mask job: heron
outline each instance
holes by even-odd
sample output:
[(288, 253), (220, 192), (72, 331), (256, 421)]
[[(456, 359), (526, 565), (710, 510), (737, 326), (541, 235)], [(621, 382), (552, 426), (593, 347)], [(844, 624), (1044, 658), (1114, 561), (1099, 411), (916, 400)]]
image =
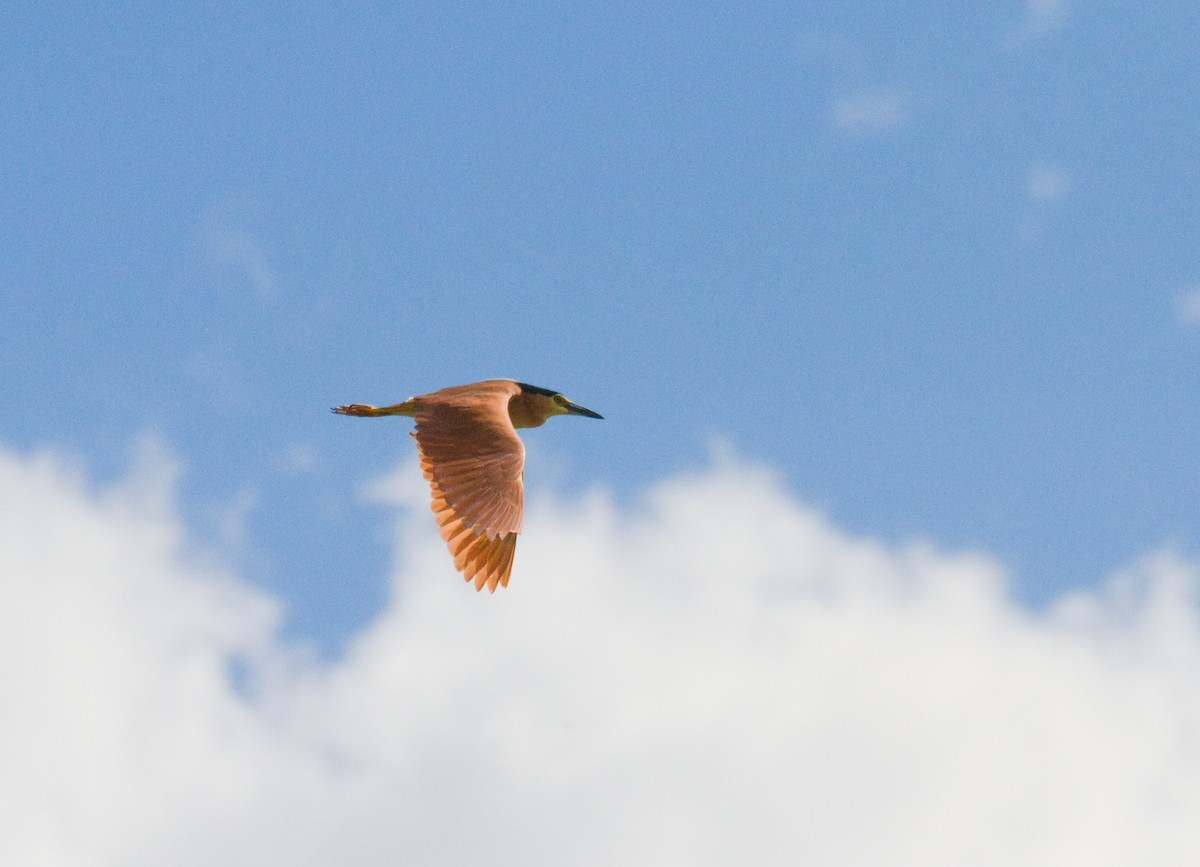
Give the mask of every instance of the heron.
[(450, 387), (384, 407), (356, 403), (332, 408), (334, 413), (357, 417), (404, 416), (415, 418), (414, 433), (423, 474), (430, 485), (432, 510), (457, 570), (479, 591), (485, 586), (493, 593), (498, 585), (507, 587), (513, 564), (517, 535), (522, 531), (524, 446), (515, 429), (538, 427), (554, 415), (572, 415), (601, 419), (602, 415), (572, 402), (559, 392), (508, 379), (490, 379), (475, 383)]

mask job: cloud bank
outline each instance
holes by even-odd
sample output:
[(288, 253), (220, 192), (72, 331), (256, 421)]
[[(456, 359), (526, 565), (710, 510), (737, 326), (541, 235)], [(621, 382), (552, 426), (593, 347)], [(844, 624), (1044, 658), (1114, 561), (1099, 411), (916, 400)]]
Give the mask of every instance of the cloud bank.
[(396, 507), (395, 562), (390, 603), (335, 663), (320, 663), (278, 638), (279, 604), (197, 550), (175, 510), (171, 459), (151, 448), (142, 468), (117, 487), (98, 491), (60, 458), (0, 451), (0, 702), (0, 863), (28, 865), (627, 864), (1190, 865), (1200, 804), (1200, 634), (1197, 565), (1161, 552), (1037, 615), (1010, 601), (1002, 568), (984, 556), (945, 553), (924, 542), (895, 547), (847, 534), (782, 488), (769, 471), (732, 459), (655, 486), (637, 508), (619, 508), (599, 492), (573, 499), (534, 495), (510, 590), (477, 596), (453, 572), (430, 519), (416, 466), (408, 464), (374, 487)]

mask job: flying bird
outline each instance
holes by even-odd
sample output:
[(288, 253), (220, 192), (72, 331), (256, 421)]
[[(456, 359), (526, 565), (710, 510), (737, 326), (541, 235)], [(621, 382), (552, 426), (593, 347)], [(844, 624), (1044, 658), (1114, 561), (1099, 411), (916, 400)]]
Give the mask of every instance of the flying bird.
[(422, 470), (431, 487), (431, 507), (456, 567), (477, 590), (507, 586), (512, 567), (517, 535), (522, 531), (524, 446), (515, 429), (541, 426), (552, 415), (575, 415), (601, 419), (602, 415), (571, 402), (558, 392), (506, 379), (492, 379), (470, 384), (450, 387), (382, 408), (362, 403), (333, 407), (333, 413), (364, 417), (394, 415), (415, 417), (415, 432)]

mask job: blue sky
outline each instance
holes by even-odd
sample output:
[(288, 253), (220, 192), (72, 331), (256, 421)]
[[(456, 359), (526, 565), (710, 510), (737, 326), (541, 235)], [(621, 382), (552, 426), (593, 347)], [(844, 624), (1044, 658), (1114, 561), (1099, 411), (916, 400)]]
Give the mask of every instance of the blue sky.
[[(586, 864), (1193, 865), (1200, 797), (1200, 460), (1200, 266), (1197, 255), (1197, 15), (1192, 5), (1029, 0), (1009, 3), (364, 4), (333, 6), (10, 4), (1, 10), (0, 353), (7, 390), (0, 408), (0, 768), (0, 863), (53, 865)], [(331, 405), (387, 401), (496, 375), (559, 389), (607, 420), (559, 419), (526, 433), (528, 510), (510, 588), (490, 596), (463, 586), (437, 534), (405, 419), (343, 419)]]
[(1196, 442), (1200, 332), (1179, 310), (1198, 285), (1195, 17), (1188, 4), (996, 4), (556, 4), (293, 7), (19, 4), (4, 11), (1, 237), (8, 397), (0, 408), (0, 439), (20, 451), (48, 447), (75, 456), (98, 481), (120, 477), (144, 435), (159, 437), (182, 462), (181, 504), (195, 532), (288, 604), (291, 629), (333, 651), (383, 604), (384, 518), (357, 490), (410, 450), (405, 423), (334, 419), (327, 407), (349, 401), (381, 402), (494, 375), (552, 386), (609, 417), (605, 424), (561, 423), (530, 433), (529, 486), (601, 487), (632, 503), (657, 479), (707, 465), (713, 439), (779, 472), (790, 490), (856, 533), (989, 552), (1010, 567), (1018, 596), (1037, 606), (1164, 543), (1191, 550), (1200, 532)]

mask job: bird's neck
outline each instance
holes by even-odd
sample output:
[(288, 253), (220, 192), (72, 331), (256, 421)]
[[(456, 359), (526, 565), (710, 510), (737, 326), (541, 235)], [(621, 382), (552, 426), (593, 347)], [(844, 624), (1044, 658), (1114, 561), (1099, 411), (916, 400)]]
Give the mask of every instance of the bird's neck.
[(510, 418), (515, 428), (530, 428), (542, 425), (547, 417), (542, 407), (538, 406), (534, 399), (538, 395), (516, 394), (510, 400), (508, 406)]

